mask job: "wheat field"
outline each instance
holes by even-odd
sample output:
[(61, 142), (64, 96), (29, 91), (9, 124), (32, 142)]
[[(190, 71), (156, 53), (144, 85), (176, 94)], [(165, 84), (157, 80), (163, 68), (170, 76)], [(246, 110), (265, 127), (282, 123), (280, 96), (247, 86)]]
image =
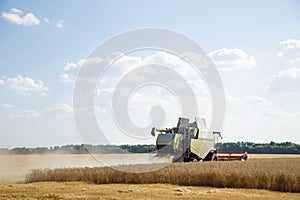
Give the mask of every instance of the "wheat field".
[[(89, 155), (75, 155), (66, 154), (62, 155), (0, 155), (0, 199), (65, 199), (69, 200), (74, 199), (184, 199), (223, 199), (227, 200), (238, 199), (271, 199), (289, 199), (296, 200), (300, 199), (299, 187), (300, 167), (300, 155), (250, 155), (251, 159), (244, 162), (239, 161), (190, 163), (174, 163), (167, 167), (163, 163), (160, 170), (149, 173), (127, 173), (103, 166)], [(99, 155), (101, 159), (113, 164), (121, 163), (126, 165), (119, 166), (122, 170), (131, 171), (145, 171), (154, 167), (159, 168), (158, 164), (145, 165), (135, 163), (153, 163), (152, 155), (119, 155)], [(257, 189), (245, 189), (247, 188), (259, 188)]]
[[(239, 188), (262, 189), (285, 192), (300, 192), (300, 158), (275, 158), (273, 159), (255, 159), (244, 162), (239, 161), (217, 162), (189, 163), (174, 163), (156, 171), (145, 173), (132, 173), (121, 171), (122, 170), (139, 171), (143, 168), (150, 168), (151, 164), (130, 165), (119, 166), (119, 170), (113, 169), (109, 167), (79, 168), (47, 169), (39, 169), (31, 170), (26, 176), (26, 183), (55, 181), (56, 182), (72, 182), (80, 181), (97, 184), (170, 184), (186, 186), (205, 186), (223, 188)], [(158, 164), (152, 164), (153, 165), (160, 165)]]

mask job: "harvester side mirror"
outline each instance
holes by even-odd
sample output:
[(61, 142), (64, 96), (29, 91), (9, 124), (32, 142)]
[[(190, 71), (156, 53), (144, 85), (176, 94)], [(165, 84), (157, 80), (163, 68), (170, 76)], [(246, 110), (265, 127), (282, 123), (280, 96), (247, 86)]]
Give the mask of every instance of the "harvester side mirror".
[(222, 140), (224, 138), (221, 136), (221, 132), (213, 132), (214, 135), (218, 135)]
[(155, 136), (156, 128), (154, 126), (151, 131), (151, 135), (154, 136)]

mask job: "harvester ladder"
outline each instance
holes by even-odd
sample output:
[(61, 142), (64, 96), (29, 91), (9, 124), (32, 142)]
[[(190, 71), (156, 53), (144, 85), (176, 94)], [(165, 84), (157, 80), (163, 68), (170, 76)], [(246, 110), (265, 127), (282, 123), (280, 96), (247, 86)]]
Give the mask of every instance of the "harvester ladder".
[(184, 150), (184, 158), (186, 161), (189, 157), (190, 151), (190, 144), (191, 140), (190, 135), (188, 128), (189, 127), (185, 127), (183, 132), (184, 134), (183, 148)]

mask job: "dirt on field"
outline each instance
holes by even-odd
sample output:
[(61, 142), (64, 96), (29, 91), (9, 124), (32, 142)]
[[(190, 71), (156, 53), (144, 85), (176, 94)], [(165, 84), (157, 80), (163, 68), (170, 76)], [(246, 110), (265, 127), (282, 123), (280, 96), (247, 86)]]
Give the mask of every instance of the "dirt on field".
[(183, 186), (164, 184), (102, 184), (98, 185), (79, 182), (65, 182), (61, 183), (51, 182), (44, 182), (42, 183), (20, 184), (4, 184), (0, 185), (0, 199), (45, 199), (43, 200), (52, 199), (71, 199), (111, 199), (115, 200), (120, 199), (196, 199), (209, 199), (213, 200), (222, 199), (226, 200), (243, 199), (259, 200), (266, 199), (266, 200), (281, 199), (297, 200), (300, 199), (300, 193), (285, 193), (262, 190), (248, 189), (237, 189), (221, 188), (203, 187)]

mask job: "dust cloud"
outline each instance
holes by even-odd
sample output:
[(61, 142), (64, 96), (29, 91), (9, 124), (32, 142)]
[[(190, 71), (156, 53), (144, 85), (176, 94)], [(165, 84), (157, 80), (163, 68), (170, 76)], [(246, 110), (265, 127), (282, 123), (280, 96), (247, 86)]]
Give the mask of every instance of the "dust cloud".
[(23, 155), (17, 154), (9, 155), (0, 155), (0, 183), (21, 183), (25, 181), (25, 175), (32, 169), (42, 169), (67, 168), (90, 167), (94, 167), (109, 166), (116, 167), (120, 165), (150, 164), (157, 163), (170, 163), (170, 159), (164, 158), (159, 158), (154, 154), (29, 154)]

